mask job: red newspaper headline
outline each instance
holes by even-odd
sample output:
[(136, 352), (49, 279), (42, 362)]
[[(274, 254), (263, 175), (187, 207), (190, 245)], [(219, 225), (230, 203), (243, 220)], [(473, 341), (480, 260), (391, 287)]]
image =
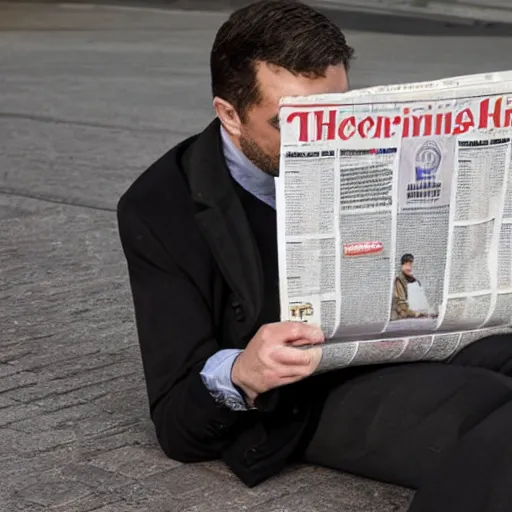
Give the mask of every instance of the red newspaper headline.
[(365, 242), (350, 243), (344, 244), (344, 256), (360, 256), (372, 254), (377, 254), (383, 251), (383, 244), (379, 241), (369, 241)]
[[(505, 102), (503, 97), (482, 99), (476, 109), (466, 108), (459, 111), (431, 111), (418, 113), (407, 107), (403, 109), (402, 115), (395, 116), (369, 115), (360, 119), (354, 115), (347, 115), (337, 110), (335, 106), (318, 106), (319, 110), (297, 111), (291, 112), (286, 119), (286, 123), (299, 123), (298, 138), (299, 142), (308, 142), (340, 139), (345, 141), (357, 136), (364, 139), (388, 139), (400, 134), (405, 138), (437, 135), (442, 136), (459, 135), (476, 128), (482, 129), (512, 127), (512, 106)], [(313, 123), (309, 124), (312, 115)]]

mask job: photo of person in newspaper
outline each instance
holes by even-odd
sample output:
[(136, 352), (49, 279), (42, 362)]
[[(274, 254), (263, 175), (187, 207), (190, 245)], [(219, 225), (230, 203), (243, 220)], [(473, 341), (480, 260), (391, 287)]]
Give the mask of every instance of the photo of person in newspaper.
[(391, 320), (394, 321), (408, 319), (429, 318), (433, 318), (437, 317), (430, 307), (425, 291), (420, 280), (414, 276), (413, 271), (414, 256), (408, 252), (401, 257), (401, 270), (394, 281), (391, 315)]

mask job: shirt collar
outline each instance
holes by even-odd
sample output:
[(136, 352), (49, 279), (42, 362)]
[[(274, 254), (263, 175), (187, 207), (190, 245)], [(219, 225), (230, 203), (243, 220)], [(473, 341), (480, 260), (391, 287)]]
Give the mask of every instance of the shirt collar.
[(229, 136), (225, 129), (221, 125), (221, 135), (224, 155), (228, 169), (232, 177), (242, 188), (270, 206), (275, 209), (275, 179), (261, 170), (251, 161), (246, 156), (234, 143)]

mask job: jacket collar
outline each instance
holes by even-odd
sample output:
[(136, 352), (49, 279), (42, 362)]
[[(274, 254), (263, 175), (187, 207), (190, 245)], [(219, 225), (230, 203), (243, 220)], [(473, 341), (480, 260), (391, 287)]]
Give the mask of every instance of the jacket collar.
[(225, 201), (229, 200), (234, 190), (223, 153), (220, 132), (220, 121), (216, 118), (197, 138), (190, 148), (188, 165), (185, 170), (194, 202), (207, 207), (216, 208)]
[(242, 330), (246, 334), (252, 330), (260, 312), (263, 300), (263, 281), (261, 263), (257, 247), (243, 207), (237, 195), (223, 154), (219, 120), (215, 119), (191, 145), (185, 158), (184, 166), (192, 198), (199, 207), (195, 215), (199, 226), (229, 287), (235, 295), (232, 306), (239, 302), (242, 312), (238, 311), (237, 316), (239, 322), (245, 326)]

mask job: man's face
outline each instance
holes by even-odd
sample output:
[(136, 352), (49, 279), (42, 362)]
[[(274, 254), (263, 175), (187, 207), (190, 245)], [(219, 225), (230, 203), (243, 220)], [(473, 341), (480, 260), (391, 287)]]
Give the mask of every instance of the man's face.
[(403, 273), (407, 276), (412, 276), (413, 270), (413, 262), (411, 261), (407, 261), (402, 265), (402, 269)]
[(324, 77), (310, 78), (300, 75), (296, 76), (283, 68), (261, 62), (256, 68), (257, 72), (257, 81), (261, 97), (261, 101), (249, 109), (241, 126), (239, 141), (240, 146), (245, 155), (261, 170), (273, 176), (279, 176), (280, 147), (279, 114), (279, 100), (285, 96), (302, 96), (315, 94), (336, 93), (342, 93), (348, 91), (348, 78), (343, 65), (328, 67)]

